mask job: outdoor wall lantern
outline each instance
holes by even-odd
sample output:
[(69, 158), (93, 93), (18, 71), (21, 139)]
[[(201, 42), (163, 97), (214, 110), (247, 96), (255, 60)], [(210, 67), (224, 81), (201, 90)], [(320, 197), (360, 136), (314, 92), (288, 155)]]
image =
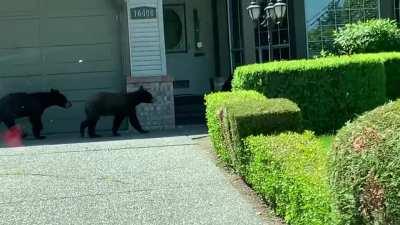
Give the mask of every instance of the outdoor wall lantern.
[[(258, 22), (261, 26), (266, 26), (268, 31), (269, 56), (269, 61), (273, 60), (272, 59), (272, 34), (271, 30), (273, 25), (277, 24), (279, 25), (281, 21), (285, 18), (287, 9), (287, 4), (281, 0), (277, 0), (275, 4), (270, 0), (263, 11), (266, 13), (263, 13), (260, 5), (257, 1), (252, 1), (247, 8), (250, 17), (254, 22)], [(261, 50), (259, 50), (261, 56)], [(262, 61), (261, 57), (260, 61)]]

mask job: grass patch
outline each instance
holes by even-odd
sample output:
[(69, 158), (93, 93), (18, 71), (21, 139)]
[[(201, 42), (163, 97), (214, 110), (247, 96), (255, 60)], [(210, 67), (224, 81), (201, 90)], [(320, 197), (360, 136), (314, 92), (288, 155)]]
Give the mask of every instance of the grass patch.
[(334, 136), (332, 135), (322, 135), (324, 136), (319, 136), (318, 138), (321, 144), (321, 145), (326, 152), (329, 152), (331, 150), (334, 138)]

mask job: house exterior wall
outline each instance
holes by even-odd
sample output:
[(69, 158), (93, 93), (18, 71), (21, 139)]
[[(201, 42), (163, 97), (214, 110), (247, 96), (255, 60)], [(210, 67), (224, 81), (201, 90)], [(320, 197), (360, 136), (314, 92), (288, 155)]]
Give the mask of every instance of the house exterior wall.
[[(175, 127), (175, 120), (173, 86), (173, 80), (167, 75), (164, 36), (163, 11), (162, 0), (127, 0), (125, 13), (125, 22), (121, 23), (126, 26), (128, 41), (128, 45), (122, 45), (128, 49), (127, 56), (129, 62), (125, 62), (125, 68), (129, 68), (127, 76), (127, 91), (131, 92), (136, 90), (141, 86), (148, 90), (154, 96), (154, 102), (151, 104), (142, 104), (137, 107), (137, 114), (143, 128), (149, 130), (171, 129)], [(139, 7), (148, 7), (155, 8), (156, 14), (151, 18), (133, 18), (133, 10)]]
[[(167, 74), (166, 67), (166, 59), (164, 39), (163, 11), (162, 4), (162, 0), (129, 0), (127, 10), (128, 17), (129, 37), (130, 49), (131, 75), (137, 77), (164, 76)], [(141, 19), (140, 17), (136, 19), (132, 18), (134, 13), (130, 11), (140, 7), (148, 7), (156, 9), (154, 17)], [(142, 10), (137, 12), (138, 14), (143, 13), (149, 13), (151, 12)]]
[[(139, 107), (139, 115), (144, 121), (145, 126), (154, 129), (159, 129), (172, 128), (174, 119), (174, 106), (173, 98), (174, 94), (172, 77), (168, 76), (165, 62), (167, 57), (165, 53), (162, 7), (163, 0), (127, 0), (127, 6), (124, 12), (125, 20), (126, 24), (121, 25), (127, 29), (128, 38), (122, 41), (124, 47), (128, 46), (128, 51), (123, 58), (124, 66), (123, 70), (127, 75), (127, 90), (132, 91), (142, 85), (153, 91), (160, 101), (152, 105), (146, 105)], [(215, 39), (216, 57), (215, 61), (218, 65), (215, 76), (227, 77), (231, 72), (231, 59), (232, 55), (229, 36), (231, 31), (228, 24), (229, 20), (229, 0), (220, 1), (215, 0), (214, 9), (210, 9), (210, 16), (214, 17), (218, 33), (214, 35)], [(291, 58), (304, 58), (309, 57), (306, 20), (306, 7), (305, 0), (287, 0), (289, 7), (290, 39)], [(246, 8), (250, 4), (251, 0), (240, 0), (242, 14), (241, 17), (241, 25), (243, 41), (243, 64), (250, 64), (256, 62), (256, 48), (254, 26), (253, 22), (249, 18)], [(150, 20), (132, 20), (129, 14), (132, 7), (148, 6), (157, 8), (157, 18)], [(381, 0), (379, 3), (379, 16), (383, 18), (394, 18), (394, 4), (392, 0)], [(319, 3), (319, 0), (315, 0), (315, 3)], [(213, 16), (211, 10), (215, 10)]]
[(392, 0), (380, 0), (381, 8), (380, 7), (381, 12), (380, 14), (381, 18), (395, 18), (394, 11), (394, 1)]
[(303, 58), (307, 57), (307, 50), (305, 46), (307, 46), (306, 41), (306, 34), (305, 17), (304, 4), (304, 0), (292, 0), (288, 2), (291, 6), (290, 11), (292, 12), (291, 17), (292, 18), (290, 21), (292, 25), (291, 29), (292, 33), (292, 45), (294, 50), (293, 53), (294, 53), (293, 58)]
[(219, 47), (219, 72), (218, 76), (224, 77), (228, 77), (230, 74), (230, 56), (229, 51), (226, 50), (229, 49), (229, 36), (228, 21), (227, 6), (226, 1), (216, 1), (216, 8), (217, 14), (215, 20), (217, 24), (218, 30), (218, 43), (219, 44), (215, 45)]

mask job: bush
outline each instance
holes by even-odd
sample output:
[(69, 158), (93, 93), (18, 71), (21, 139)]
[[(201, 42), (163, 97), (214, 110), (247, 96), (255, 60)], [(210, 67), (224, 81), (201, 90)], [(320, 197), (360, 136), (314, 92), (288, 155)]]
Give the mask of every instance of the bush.
[(242, 138), (252, 135), (261, 134), (266, 134), (290, 130), (301, 130), (301, 113), (296, 104), (285, 99), (268, 99), (263, 95), (253, 91), (239, 91), (237, 92), (224, 92), (212, 94), (206, 96), (206, 110), (207, 124), (214, 147), (218, 155), (222, 160), (242, 174), (244, 172), (243, 168), (246, 163), (247, 155), (243, 150), (242, 145)]
[(275, 134), (286, 131), (301, 131), (302, 127), (301, 122), (301, 112), (296, 104), (286, 99), (269, 99), (263, 102), (254, 102), (243, 99), (242, 103), (228, 106), (222, 110), (222, 123), (222, 131), (224, 135), (224, 143), (228, 148), (231, 156), (231, 160), (234, 167), (239, 174), (244, 176), (246, 173), (246, 167), (249, 162), (249, 154), (243, 146), (242, 139), (251, 135), (268, 134)]
[(393, 53), (383, 53), (375, 54), (378, 56), (382, 58), (385, 67), (386, 79), (386, 97), (390, 100), (395, 100), (400, 97), (400, 53), (396, 53), (392, 52)]
[(348, 24), (344, 27), (339, 29), (339, 31), (334, 34), (334, 48), (337, 54), (342, 54), (369, 53), (377, 52), (392, 51), (400, 51), (400, 29), (398, 29), (396, 21), (387, 19), (376, 19), (374, 20), (370, 20), (365, 22), (361, 22)]
[(340, 215), (341, 224), (352, 225), (379, 225), (400, 224), (400, 197), (399, 193), (400, 187), (400, 101), (387, 104), (363, 115), (353, 122), (348, 124), (340, 130), (334, 142), (329, 165), (331, 186), (335, 193), (335, 197)]
[(356, 115), (381, 105), (385, 102), (386, 89), (385, 86), (385, 72), (383, 64), (380, 58), (373, 55), (356, 55), (352, 56), (330, 57), (310, 60), (303, 60), (283, 61), (239, 67), (235, 72), (233, 83), (234, 90), (255, 90), (264, 94), (269, 98), (286, 98), (291, 100), (298, 104), (302, 112), (304, 125), (306, 129), (314, 130), (318, 133), (327, 133), (332, 132), (342, 127), (344, 123), (352, 118)]
[(208, 130), (214, 149), (221, 160), (225, 162), (228, 165), (232, 165), (230, 154), (225, 144), (222, 131), (221, 121), (222, 121), (220, 117), (221, 109), (231, 105), (241, 105), (244, 101), (255, 102), (266, 102), (266, 97), (254, 91), (238, 91), (234, 93), (230, 92), (222, 92), (210, 94), (205, 96), (206, 114), (207, 124)]
[(247, 182), (260, 194), (271, 203), (272, 203), (278, 215), (283, 216), (288, 224), (295, 225), (330, 225), (336, 224), (336, 215), (328, 183), (327, 170), (327, 153), (317, 138), (310, 131), (303, 134), (288, 133), (277, 136), (272, 136), (266, 137), (262, 136), (254, 137), (249, 137), (245, 139), (245, 145), (252, 154), (251, 161), (248, 170)]

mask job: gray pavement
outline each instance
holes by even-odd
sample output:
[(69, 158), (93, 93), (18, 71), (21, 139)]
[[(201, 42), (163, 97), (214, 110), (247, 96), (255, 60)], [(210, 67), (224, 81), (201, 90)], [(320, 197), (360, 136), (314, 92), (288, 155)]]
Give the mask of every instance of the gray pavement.
[(147, 225), (188, 224), (230, 225), (237, 224), (249, 225), (264, 224), (253, 208), (228, 181), (214, 162), (205, 156), (193, 139), (206, 134), (204, 129), (187, 128), (164, 132), (153, 132), (147, 135), (127, 134), (117, 139), (108, 137), (95, 141), (77, 138), (73, 135), (63, 135), (51, 136), (44, 142), (29, 140), (25, 143), (28, 147), (14, 148), (0, 148), (0, 224), (18, 225), (23, 224), (31, 225), (70, 224), (139, 224)]

